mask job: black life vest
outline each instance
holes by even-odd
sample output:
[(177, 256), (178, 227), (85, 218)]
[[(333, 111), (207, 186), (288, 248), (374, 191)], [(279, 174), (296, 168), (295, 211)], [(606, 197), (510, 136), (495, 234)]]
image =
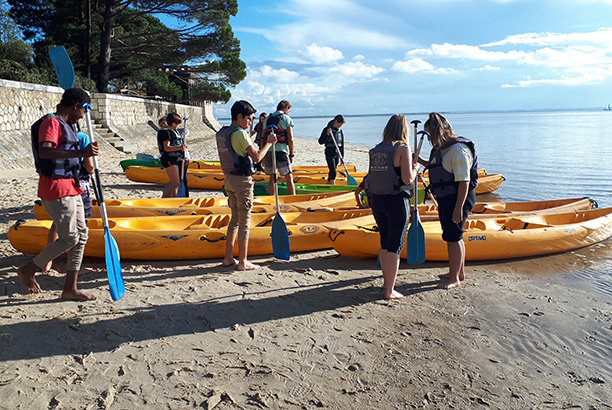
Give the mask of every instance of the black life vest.
[(179, 131), (168, 128), (163, 128), (159, 130), (157, 139), (160, 156), (164, 155), (165, 157), (182, 158), (184, 155), (184, 151), (165, 151), (163, 143), (166, 139), (160, 139), (160, 136), (167, 134), (169, 138), (169, 146), (178, 147), (183, 145), (183, 137)]
[(287, 131), (281, 128), (279, 124), (280, 124), (280, 119), (283, 113), (276, 115), (270, 114), (266, 120), (266, 129), (265, 133), (266, 137), (274, 131), (278, 143), (287, 143)]
[(438, 197), (443, 197), (458, 193), (458, 182), (455, 182), (453, 174), (445, 170), (442, 165), (443, 156), (442, 151), (448, 149), (453, 145), (458, 143), (462, 143), (468, 146), (472, 153), (473, 159), (473, 163), (470, 169), (470, 189), (474, 189), (478, 184), (478, 163), (477, 154), (474, 142), (466, 138), (459, 136), (446, 143), (444, 146), (432, 149), (430, 155), (428, 168), (430, 185), (432, 192)]
[(369, 169), (367, 177), (364, 181), (364, 188), (368, 193), (378, 195), (399, 195), (403, 193), (400, 188), (404, 185), (401, 177), (397, 173), (394, 166), (393, 161), (395, 151), (400, 144), (393, 145), (380, 143), (369, 151)]
[(74, 124), (69, 124), (54, 114), (48, 114), (35, 122), (31, 128), (31, 144), (37, 173), (43, 175), (54, 178), (68, 179), (70, 178), (74, 179), (78, 187), (80, 161), (79, 157), (55, 159), (42, 159), (39, 155), (39, 129), (44, 119), (48, 117), (53, 117), (59, 122), (61, 133), (61, 139), (56, 149), (76, 151), (79, 150), (79, 142), (77, 132)]
[(237, 155), (231, 144), (231, 134), (240, 128), (233, 126), (224, 126), (216, 133), (216, 142), (222, 170), (226, 174), (247, 176), (251, 176), (256, 172), (252, 158), (247, 154), (245, 157)]

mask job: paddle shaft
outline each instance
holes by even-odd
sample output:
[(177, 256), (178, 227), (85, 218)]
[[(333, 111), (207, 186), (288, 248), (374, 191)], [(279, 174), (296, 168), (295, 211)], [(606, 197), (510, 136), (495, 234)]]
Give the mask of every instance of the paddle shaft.
[[(101, 181), (100, 177), (98, 157), (93, 155), (93, 159), (95, 171), (95, 178), (97, 189), (94, 190), (97, 197), (104, 228), (109, 228), (107, 213)], [(95, 143), (95, 139), (93, 129), (90, 112), (91, 108), (89, 104), (85, 105), (86, 115), (86, 122), (91, 143)]]

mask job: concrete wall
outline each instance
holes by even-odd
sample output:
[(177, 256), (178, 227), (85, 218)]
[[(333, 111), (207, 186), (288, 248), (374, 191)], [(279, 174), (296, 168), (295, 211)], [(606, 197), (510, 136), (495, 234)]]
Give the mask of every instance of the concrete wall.
[[(157, 125), (158, 118), (170, 112), (176, 111), (181, 115), (189, 118), (187, 125), (190, 131), (189, 141), (193, 142), (211, 140), (215, 131), (221, 127), (213, 115), (211, 103), (207, 103), (202, 107), (196, 107), (121, 95), (93, 93), (92, 98), (92, 118), (131, 143), (138, 145), (140, 151), (152, 154), (157, 154), (155, 131), (148, 123), (151, 119)], [(30, 144), (30, 128), (33, 123), (45, 114), (54, 112), (63, 92), (61, 88), (0, 79), (0, 140), (4, 146), (0, 153), (0, 166), (2, 170), (33, 167), (33, 162)], [(100, 144), (102, 152), (115, 149), (95, 135)], [(87, 126), (83, 123), (81, 127), (84, 131)]]

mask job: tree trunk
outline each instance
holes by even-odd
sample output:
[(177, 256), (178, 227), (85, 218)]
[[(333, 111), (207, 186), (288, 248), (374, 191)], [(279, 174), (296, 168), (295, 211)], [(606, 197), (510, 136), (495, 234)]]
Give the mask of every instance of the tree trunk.
[(105, 7), (103, 15), (103, 21), (101, 33), (101, 37), (99, 61), (100, 67), (97, 85), (98, 92), (103, 93), (108, 92), (108, 87), (110, 79), (111, 49), (111, 42), (114, 19), (115, 0), (105, 0)]

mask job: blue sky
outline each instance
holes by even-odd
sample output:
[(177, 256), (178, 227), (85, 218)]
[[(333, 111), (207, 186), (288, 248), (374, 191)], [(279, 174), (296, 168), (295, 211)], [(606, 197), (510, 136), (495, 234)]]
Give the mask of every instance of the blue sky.
[(292, 116), (371, 114), (402, 112), (514, 110), (531, 109), (600, 108), (612, 102), (612, 0), (256, 0), (239, 0), (239, 14), (230, 20), (235, 35), (241, 42), (241, 57), (247, 65), (247, 77), (233, 91), (229, 104), (214, 104), (216, 117), (227, 118), (232, 102), (241, 99), (249, 100), (258, 111), (271, 112), (282, 98), (292, 102)]

